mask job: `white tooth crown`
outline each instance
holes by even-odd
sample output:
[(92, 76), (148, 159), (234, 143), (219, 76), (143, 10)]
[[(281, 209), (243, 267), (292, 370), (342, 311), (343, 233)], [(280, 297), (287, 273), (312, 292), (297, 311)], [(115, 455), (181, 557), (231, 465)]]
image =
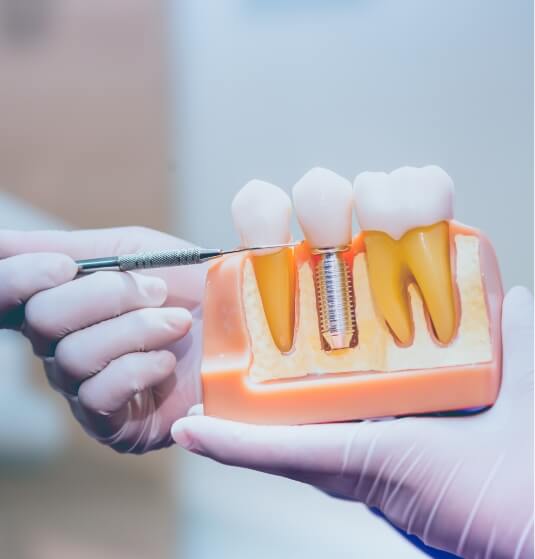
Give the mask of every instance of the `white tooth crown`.
[(290, 224), (292, 209), (292, 204), (288, 195), (280, 188), (270, 183), (255, 179), (247, 183), (235, 196), (231, 207), (234, 224), (240, 238), (242, 246), (281, 244), (290, 242), (291, 238)]
[(293, 197), (296, 213), (303, 232), (312, 247), (317, 248), (337, 247), (346, 245), (351, 242), (352, 201), (352, 191), (350, 181), (325, 168), (313, 168), (298, 181), (293, 188)]
[(394, 239), (399, 239), (408, 231), (417, 227), (422, 227), (453, 218), (453, 205), (454, 185), (452, 180), (446, 172), (438, 166), (431, 165), (422, 168), (410, 167), (402, 167), (390, 173), (378, 172), (365, 172), (358, 175), (354, 182), (354, 201), (358, 221), (362, 230), (385, 232)]

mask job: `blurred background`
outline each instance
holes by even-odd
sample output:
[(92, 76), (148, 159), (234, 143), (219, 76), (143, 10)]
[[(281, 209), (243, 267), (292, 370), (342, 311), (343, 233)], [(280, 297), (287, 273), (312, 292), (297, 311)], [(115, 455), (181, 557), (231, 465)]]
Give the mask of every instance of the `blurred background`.
[[(533, 284), (533, 8), (531, 0), (457, 0), (430, 2), (426, 0), (167, 0), (0, 0), (0, 227), (24, 229), (96, 227), (137, 224), (169, 231), (200, 244), (230, 246), (236, 243), (228, 209), (233, 195), (249, 178), (262, 178), (288, 189), (312, 166), (326, 166), (351, 179), (362, 170), (391, 170), (399, 166), (435, 163), (446, 169), (456, 182), (456, 217), (485, 231), (496, 246), (506, 287)], [(46, 387), (41, 370), (22, 339), (0, 331), (0, 558), (29, 559), (167, 557), (171, 558), (418, 557), (424, 556), (360, 505), (335, 501), (309, 488), (285, 480), (220, 466), (172, 449), (141, 457), (120, 456), (87, 438), (69, 415), (63, 401)]]

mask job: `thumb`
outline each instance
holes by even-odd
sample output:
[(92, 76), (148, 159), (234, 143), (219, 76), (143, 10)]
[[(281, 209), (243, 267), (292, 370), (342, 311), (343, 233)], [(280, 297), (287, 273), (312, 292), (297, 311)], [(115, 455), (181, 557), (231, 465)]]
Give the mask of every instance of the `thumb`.
[(512, 390), (516, 390), (519, 385), (524, 386), (526, 381), (532, 382), (533, 372), (533, 337), (534, 333), (533, 318), (534, 307), (533, 296), (525, 287), (516, 286), (507, 293), (503, 303), (502, 318), (503, 368), (502, 395)]
[[(30, 231), (0, 230), (0, 259), (24, 253), (47, 252), (56, 252), (66, 254), (74, 259), (89, 258), (133, 252), (156, 245), (159, 239), (159, 246), (163, 245), (168, 236), (140, 227), (124, 227), (118, 228), (72, 231)], [(169, 243), (174, 238), (169, 237)], [(176, 244), (176, 240), (172, 241)]]
[[(351, 453), (351, 461), (363, 462), (353, 454), (356, 448), (360, 448), (364, 453), (381, 427), (381, 422), (363, 422), (332, 424), (285, 426), (271, 426), (247, 424), (204, 416), (189, 416), (179, 420), (172, 426), (172, 436), (177, 444), (195, 453), (207, 456), (224, 464), (245, 467), (270, 473), (275, 473), (298, 479), (308, 478), (310, 474), (327, 475), (336, 475), (344, 473)], [(354, 445), (356, 439), (359, 439), (359, 445)]]

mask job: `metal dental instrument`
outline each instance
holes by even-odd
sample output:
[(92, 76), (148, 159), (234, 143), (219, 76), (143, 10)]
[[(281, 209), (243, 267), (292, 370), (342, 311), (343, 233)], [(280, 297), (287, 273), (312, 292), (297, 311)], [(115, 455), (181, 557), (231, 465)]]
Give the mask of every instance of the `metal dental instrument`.
[(199, 264), (225, 255), (242, 252), (291, 247), (295, 246), (302, 241), (292, 243), (249, 247), (226, 250), (220, 249), (187, 248), (129, 254), (118, 256), (94, 258), (76, 261), (79, 275), (100, 271), (124, 271)]

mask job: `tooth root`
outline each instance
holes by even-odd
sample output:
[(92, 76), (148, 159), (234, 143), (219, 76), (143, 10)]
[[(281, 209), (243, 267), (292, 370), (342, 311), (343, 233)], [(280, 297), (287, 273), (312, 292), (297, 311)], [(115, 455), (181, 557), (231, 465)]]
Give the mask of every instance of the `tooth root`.
[(375, 231), (366, 231), (365, 235), (366, 255), (370, 285), (375, 303), (380, 313), (395, 335), (403, 345), (409, 344), (413, 337), (413, 328), (406, 286), (406, 280), (407, 270), (400, 253), (400, 248), (397, 242), (384, 233)]
[(266, 318), (274, 341), (281, 352), (286, 352), (290, 350), (293, 344), (295, 313), (295, 269), (292, 250), (284, 249), (275, 253), (252, 257), (253, 266), (255, 271), (258, 287), (262, 301)]
[(446, 345), (453, 339), (456, 327), (456, 312), (454, 300), (450, 259), (449, 226), (447, 222), (441, 222), (430, 226), (413, 229), (405, 234), (401, 240), (405, 260), (420, 289), (438, 340)]

